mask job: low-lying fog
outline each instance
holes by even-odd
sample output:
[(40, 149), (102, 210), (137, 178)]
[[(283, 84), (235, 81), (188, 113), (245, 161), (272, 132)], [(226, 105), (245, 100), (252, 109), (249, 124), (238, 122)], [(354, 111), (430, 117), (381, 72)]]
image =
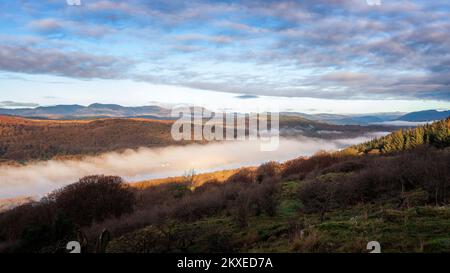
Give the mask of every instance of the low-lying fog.
[(384, 135), (386, 133), (377, 133), (350, 139), (326, 140), (302, 137), (292, 138), (280, 138), (279, 149), (269, 152), (260, 151), (260, 143), (256, 141), (228, 141), (203, 145), (174, 146), (154, 149), (142, 148), (135, 150), (128, 150), (122, 153), (111, 152), (98, 156), (87, 157), (81, 161), (73, 160), (58, 161), (54, 160), (38, 162), (18, 167), (0, 166), (0, 198), (10, 198), (20, 196), (34, 196), (39, 197), (53, 190), (77, 181), (81, 177), (94, 174), (117, 175), (123, 177), (128, 183), (148, 179), (183, 175), (188, 171), (193, 170), (197, 173), (255, 165), (272, 160), (283, 161), (301, 156), (311, 155), (321, 150), (337, 150), (347, 146), (369, 140), (376, 136)]
[(435, 120), (429, 121), (409, 121), (398, 120), (394, 121), (389, 121), (370, 123), (373, 125), (391, 126), (408, 127), (414, 127), (429, 124), (430, 124), (436, 121)]

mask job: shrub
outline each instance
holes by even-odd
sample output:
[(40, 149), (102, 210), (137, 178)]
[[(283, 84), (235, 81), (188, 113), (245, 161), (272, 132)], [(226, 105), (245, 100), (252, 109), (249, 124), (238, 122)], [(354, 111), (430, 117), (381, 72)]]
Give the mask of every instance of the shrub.
[(276, 212), (277, 202), (276, 196), (275, 196), (277, 189), (275, 182), (270, 182), (272, 183), (267, 183), (256, 188), (253, 192), (252, 201), (256, 204), (256, 208), (257, 212), (261, 211), (265, 212), (268, 216), (275, 216)]
[(282, 166), (281, 176), (285, 178), (292, 177), (302, 179), (307, 175), (313, 171), (324, 168), (330, 166), (339, 161), (339, 157), (335, 155), (328, 153), (324, 152), (320, 152), (311, 157), (307, 159), (307, 158), (302, 157), (292, 160), (285, 162)]
[(61, 211), (75, 223), (84, 226), (88, 226), (94, 221), (102, 221), (110, 216), (118, 217), (125, 213), (129, 213), (133, 211), (135, 200), (134, 193), (125, 185), (120, 177), (110, 176), (88, 176), (79, 180), (79, 182), (69, 185), (50, 194), (47, 199), (53, 201), (57, 209)]
[(226, 183), (251, 183), (255, 181), (255, 175), (254, 171), (249, 170), (248, 168), (244, 168), (231, 176), (227, 179)]
[(271, 178), (278, 176), (281, 169), (281, 164), (280, 164), (276, 162), (272, 161), (263, 164), (258, 167), (256, 171), (256, 182), (261, 183), (264, 179)]
[(66, 243), (76, 237), (75, 231), (75, 227), (71, 221), (63, 215), (59, 214), (53, 223), (44, 223), (28, 226), (24, 231), (21, 237), (19, 249), (22, 252), (64, 252)]
[[(439, 205), (449, 204), (450, 190), (449, 172), (450, 156), (448, 151), (440, 151), (428, 147), (425, 151), (420, 149), (395, 156), (387, 157), (373, 157), (366, 163), (367, 167), (353, 173), (329, 173), (304, 182), (299, 189), (299, 195), (307, 212), (318, 212), (322, 214), (334, 208), (342, 208), (359, 203), (394, 201), (398, 202), (399, 207), (430, 204)], [(328, 168), (321, 173), (346, 167), (342, 162)]]
[(359, 159), (359, 161), (355, 161), (351, 160), (337, 163), (326, 168), (321, 171), (322, 174), (337, 172), (345, 172), (345, 173), (357, 171), (362, 169), (366, 166), (362, 160), (363, 159)]
[(296, 251), (306, 253), (317, 252), (321, 252), (322, 245), (321, 238), (322, 240), (320, 233), (316, 230), (312, 229), (314, 230), (307, 230), (305, 231), (305, 235), (295, 238), (292, 244), (292, 247), (294, 251)]
[(321, 216), (321, 220), (324, 220), (325, 213), (333, 209), (337, 206), (335, 196), (336, 198), (336, 193), (339, 186), (337, 182), (333, 181), (326, 181), (314, 180), (312, 181), (304, 182), (299, 189), (299, 196), (304, 206), (306, 212), (310, 213), (314, 212), (318, 212)]
[(250, 215), (250, 208), (251, 204), (249, 199), (248, 198), (244, 196), (240, 196), (237, 200), (234, 210), (233, 218), (238, 226), (241, 228), (245, 228), (248, 227), (248, 222)]
[(42, 223), (52, 223), (56, 216), (55, 210), (52, 204), (36, 203), (32, 203), (30, 204), (26, 204), (0, 214), (0, 240), (5, 241), (14, 241), (19, 239), (22, 235), (25, 229), (29, 228), (27, 227), (38, 225)]

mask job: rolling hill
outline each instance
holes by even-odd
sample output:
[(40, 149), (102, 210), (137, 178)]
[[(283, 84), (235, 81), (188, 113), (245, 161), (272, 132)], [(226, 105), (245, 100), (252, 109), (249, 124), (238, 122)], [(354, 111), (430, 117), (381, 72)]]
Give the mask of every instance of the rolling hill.
[[(125, 186), (118, 177), (90, 176), (54, 192), (38, 203), (26, 204), (0, 214), (0, 252), (64, 252), (67, 241), (76, 240), (82, 242), (82, 252), (141, 253), (283, 252), (367, 252), (366, 246), (369, 241), (379, 241), (382, 252), (450, 252), (450, 190), (449, 171), (450, 157), (449, 142), (437, 146), (427, 141), (418, 146), (395, 153), (377, 154), (356, 154), (346, 151), (331, 153), (320, 153), (308, 158), (302, 157), (282, 163), (269, 162), (256, 168), (244, 168), (230, 173), (203, 175), (196, 180), (194, 176), (142, 183), (132, 187)], [(447, 128), (433, 123), (434, 135), (442, 135)], [(395, 133), (384, 138), (386, 143), (394, 138)], [(112, 240), (102, 240), (105, 234), (109, 234)]]
[[(143, 118), (169, 120), (173, 120), (177, 118), (171, 117), (171, 110), (156, 105), (146, 106), (128, 107), (115, 104), (108, 104), (94, 103), (88, 106), (76, 105), (65, 105), (43, 106), (32, 108), (20, 108), (14, 109), (0, 108), (0, 115), (7, 115), (41, 119), (53, 119), (72, 120), (87, 119), (110, 118)], [(405, 113), (376, 113), (367, 115), (317, 114), (308, 114), (297, 112), (284, 112), (280, 113), (281, 116), (302, 118), (320, 123), (325, 123), (337, 125), (368, 125), (396, 121), (418, 122), (440, 120), (450, 116), (450, 111), (427, 110), (403, 114)], [(411, 127), (411, 125), (403, 125), (403, 127)]]
[(408, 121), (415, 122), (432, 121), (444, 119), (450, 117), (450, 111), (425, 110), (425, 111), (412, 112), (404, 115), (396, 119), (397, 120)]
[(437, 147), (445, 147), (450, 146), (450, 118), (445, 119), (429, 124), (410, 129), (404, 129), (398, 130), (386, 136), (348, 148), (349, 149), (355, 149), (362, 153), (390, 153), (408, 150), (424, 145), (429, 145)]
[[(121, 151), (125, 149), (136, 149), (140, 147), (159, 147), (171, 145), (184, 145), (193, 141), (175, 141), (171, 135), (171, 127), (174, 121), (172, 120), (140, 118), (116, 118), (73, 120), (48, 120), (32, 119), (10, 116), (0, 116), (0, 163), (25, 162), (31, 160), (47, 160), (53, 158), (64, 158), (96, 154), (113, 151)], [(303, 136), (329, 139), (358, 137), (366, 133), (392, 130), (392, 128), (379, 126), (334, 125), (308, 120), (300, 117), (280, 116), (280, 135), (287, 137)], [(206, 142), (197, 141), (201, 144)]]
[(94, 154), (111, 151), (118, 151), (126, 149), (135, 149), (141, 147), (156, 147), (189, 143), (183, 141), (178, 143), (172, 139), (170, 132), (172, 121), (141, 119), (107, 119), (66, 121), (54, 120), (38, 120), (4, 116), (0, 116), (0, 162), (11, 161), (45, 160), (55, 157), (63, 157)]
[(438, 120), (444, 119), (450, 116), (450, 111), (424, 110), (426, 111), (421, 111), (406, 113), (376, 113), (368, 115), (360, 115), (324, 114), (315, 114), (311, 115), (300, 113), (283, 113), (284, 115), (301, 117), (319, 122), (340, 125), (377, 125), (375, 124), (389, 125), (401, 127), (414, 127), (416, 122), (432, 122)]
[(47, 106), (32, 108), (8, 109), (0, 109), (0, 115), (9, 115), (25, 117), (55, 119), (79, 119), (84, 118), (129, 117), (149, 116), (161, 118), (168, 118), (170, 115), (170, 110), (157, 106), (151, 106), (129, 107), (113, 104), (103, 104), (95, 103), (88, 106), (74, 105), (63, 105)]

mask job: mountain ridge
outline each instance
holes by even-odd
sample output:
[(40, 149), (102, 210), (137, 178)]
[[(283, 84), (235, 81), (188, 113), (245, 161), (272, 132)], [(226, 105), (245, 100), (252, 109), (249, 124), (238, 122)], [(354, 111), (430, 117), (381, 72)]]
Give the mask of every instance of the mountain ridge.
[(165, 118), (170, 117), (170, 110), (156, 105), (148, 106), (143, 106), (129, 107), (116, 104), (106, 104), (94, 103), (87, 106), (77, 105), (79, 104), (46, 106), (41, 106), (34, 108), (20, 108), (12, 109), (0, 108), (0, 115), (9, 115), (25, 117), (35, 117), (54, 119), (70, 119), (88, 117), (126, 117), (149, 116)]
[[(157, 119), (174, 119), (171, 115), (171, 110), (157, 105), (137, 106), (124, 106), (116, 104), (93, 103), (87, 106), (76, 104), (64, 104), (49, 106), (40, 106), (33, 108), (17, 108), (13, 109), (5, 108), (0, 108), (0, 115), (6, 115), (19, 116), (29, 118), (56, 119), (82, 119), (105, 118), (127, 118), (140, 117), (144, 118), (149, 117)], [(407, 113), (384, 113), (362, 114), (329, 114), (323, 113), (313, 114), (309, 114), (298, 112), (280, 112), (281, 115), (302, 117), (314, 121), (324, 122), (339, 125), (367, 125), (395, 121), (423, 122), (443, 119), (450, 116), (450, 110), (444, 111), (431, 110), (418, 111)]]
[(408, 121), (412, 121), (421, 122), (439, 120), (444, 119), (450, 116), (450, 110), (445, 111), (429, 110), (425, 110), (423, 111), (418, 111), (409, 113), (402, 116), (397, 119), (397, 120)]

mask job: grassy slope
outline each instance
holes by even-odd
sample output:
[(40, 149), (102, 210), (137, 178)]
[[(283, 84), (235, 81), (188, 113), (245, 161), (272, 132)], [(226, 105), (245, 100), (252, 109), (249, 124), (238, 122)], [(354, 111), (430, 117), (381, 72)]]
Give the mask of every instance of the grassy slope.
[[(221, 187), (199, 187), (206, 195), (196, 194), (197, 188), (192, 192), (184, 185), (179, 183), (176, 187), (166, 187), (167, 194), (160, 196), (163, 190), (157, 191), (147, 199), (142, 210), (129, 217), (98, 223), (96, 228), (102, 229), (106, 227), (113, 231), (113, 239), (108, 246), (107, 252), (142, 252), (149, 251), (216, 252), (227, 251), (250, 252), (365, 252), (367, 242), (374, 240), (380, 241), (383, 252), (450, 252), (450, 209), (446, 193), (440, 196), (440, 201), (433, 205), (432, 188), (426, 193), (427, 182), (436, 179), (448, 192), (448, 166), (450, 150), (424, 147), (412, 154), (406, 153), (390, 156), (348, 156), (340, 155), (337, 159), (332, 155), (320, 155), (307, 159), (297, 159), (291, 164), (285, 163), (280, 169), (292, 168), (297, 173), (289, 172), (278, 181), (272, 182), (277, 188), (275, 195), (276, 207), (274, 215), (270, 216), (264, 212), (249, 215), (248, 223), (245, 227), (239, 226), (236, 220), (236, 213), (232, 211), (239, 207), (241, 191), (248, 191), (242, 196), (248, 198), (262, 189), (256, 181), (240, 183), (239, 191), (232, 191), (228, 188), (228, 193), (236, 194), (237, 198), (230, 198), (219, 199), (220, 194), (235, 182), (220, 183)], [(350, 185), (372, 185), (372, 188), (385, 187), (377, 190), (370, 190), (371, 193), (383, 193), (384, 197), (377, 195), (368, 201), (328, 210), (325, 215), (306, 211), (304, 199), (299, 198), (299, 192), (312, 181), (354, 183)], [(161, 225), (156, 217), (143, 225), (128, 226), (133, 221), (155, 212), (154, 208), (165, 210), (168, 216)], [(410, 185), (405, 192), (392, 194), (388, 185), (398, 186), (403, 179), (409, 180)], [(212, 193), (213, 198), (235, 202), (231, 207), (222, 206), (216, 210), (210, 208), (216, 206), (213, 199), (207, 199)], [(160, 240), (168, 234), (169, 241), (179, 244), (175, 248), (163, 249), (168, 243)], [(399, 207), (399, 198), (408, 196), (407, 204)], [(177, 212), (185, 211), (194, 213), (177, 216)], [(426, 200), (422, 198), (423, 192), (427, 195)], [(145, 183), (139, 190), (145, 190)], [(355, 179), (346, 181), (349, 176)], [(372, 176), (363, 176), (364, 172)], [(170, 211), (170, 206), (176, 210)]]
[[(195, 186), (199, 186), (209, 181), (215, 180), (219, 182), (223, 182), (227, 180), (231, 176), (239, 171), (239, 169), (232, 169), (228, 170), (224, 170), (206, 173), (196, 174), (193, 177), (193, 183)], [(130, 183), (130, 186), (140, 189), (145, 188), (152, 186), (170, 183), (181, 183), (185, 181), (187, 177), (181, 176), (173, 177), (154, 179), (148, 180), (132, 183)]]
[[(383, 252), (435, 252), (450, 251), (450, 207), (419, 206), (403, 210), (397, 209), (394, 201), (381, 204), (375, 204), (363, 206), (355, 206), (350, 209), (338, 210), (328, 213), (325, 220), (321, 222), (319, 214), (304, 214), (300, 212), (302, 205), (297, 196), (297, 192), (302, 183), (301, 181), (286, 181), (280, 184), (281, 189), (277, 197), (278, 201), (277, 214), (273, 217), (262, 215), (250, 217), (248, 228), (238, 227), (230, 217), (223, 216), (211, 217), (194, 222), (176, 223), (174, 227), (174, 232), (183, 232), (194, 229), (198, 231), (194, 244), (185, 251), (194, 252), (200, 252), (209, 250), (204, 248), (211, 239), (211, 234), (224, 236), (233, 245), (244, 246), (232, 251), (245, 252), (366, 252), (366, 246), (369, 241), (380, 241)], [(159, 232), (150, 226), (113, 240), (108, 247), (108, 252), (139, 252), (139, 244)]]
[[(450, 207), (447, 202), (432, 205), (428, 182), (435, 179), (442, 182), (441, 187), (448, 187), (447, 169), (450, 149), (437, 150), (428, 146), (420, 147), (411, 154), (406, 152), (391, 156), (375, 156), (371, 155), (346, 157), (345, 152), (339, 154), (340, 159), (329, 166), (308, 168), (321, 157), (300, 161), (293, 179), (291, 174), (283, 178), (277, 183), (275, 215), (270, 216), (263, 213), (250, 216), (247, 227), (238, 226), (234, 218), (223, 212), (193, 221), (174, 221), (169, 229), (174, 234), (194, 235), (183, 252), (200, 252), (214, 251), (214, 245), (223, 245), (215, 251), (262, 252), (367, 252), (366, 248), (368, 241), (379, 241), (383, 252), (450, 252)], [(386, 188), (378, 192), (385, 196), (375, 196), (371, 200), (327, 210), (325, 214), (307, 211), (298, 193), (312, 181), (328, 184), (334, 181), (345, 182), (340, 186), (357, 181), (357, 187), (367, 186), (377, 188), (394, 183), (411, 183), (408, 189), (404, 192), (393, 194)], [(152, 225), (114, 239), (107, 248), (109, 252), (175, 251), (164, 249), (151, 249), (140, 243), (162, 236), (160, 227)], [(447, 136), (449, 123), (447, 119), (442, 128), (433, 131), (430, 137), (444, 134), (444, 140)], [(369, 177), (360, 174), (374, 169)], [(285, 163), (283, 168), (289, 168), (291, 164)], [(368, 183), (362, 179), (369, 179), (373, 181)], [(298, 171), (305, 174), (298, 175)]]

